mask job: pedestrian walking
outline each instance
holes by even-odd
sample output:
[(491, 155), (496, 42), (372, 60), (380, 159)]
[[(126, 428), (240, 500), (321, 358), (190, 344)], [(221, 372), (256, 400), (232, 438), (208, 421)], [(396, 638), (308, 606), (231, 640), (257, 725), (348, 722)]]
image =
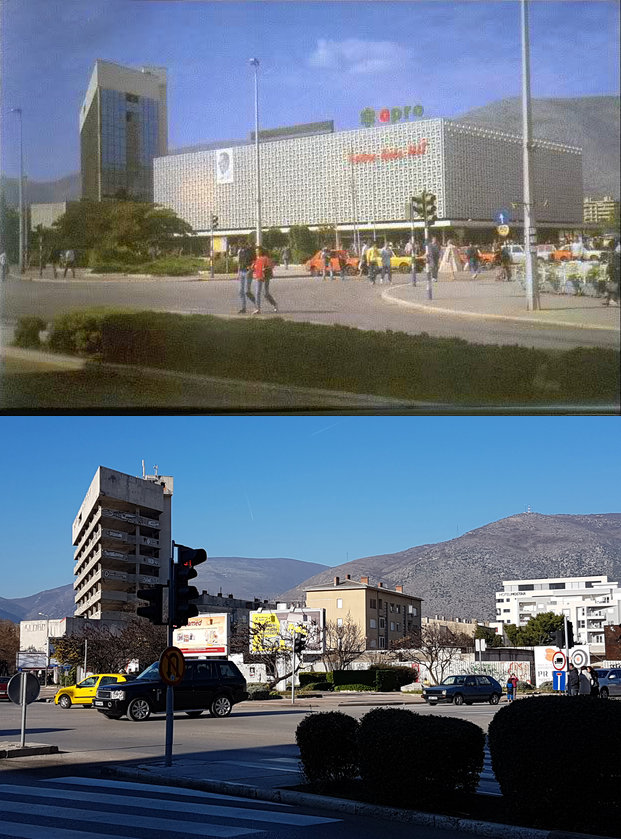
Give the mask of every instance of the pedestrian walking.
[(277, 304), (269, 290), (269, 285), (273, 275), (273, 269), (274, 263), (261, 246), (256, 248), (256, 257), (252, 265), (254, 277), (257, 281), (256, 290), (256, 308), (252, 314), (260, 314), (262, 295), (265, 294), (265, 300), (271, 304), (274, 312), (278, 312)]
[(237, 255), (238, 261), (239, 294), (241, 302), (241, 307), (238, 312), (238, 314), (246, 313), (246, 300), (248, 299), (255, 303), (255, 297), (251, 291), (252, 283), (252, 272), (251, 268), (254, 256), (252, 251), (247, 242), (244, 242), (239, 250)]
[(347, 260), (343, 252), (339, 252), (337, 256), (340, 272), (340, 278), (344, 282), (346, 273)]
[(510, 673), (507, 679), (506, 687), (507, 695), (507, 701), (512, 702), (516, 697), (518, 681), (517, 677), (514, 673)]
[(471, 242), (470, 242), (466, 252), (467, 257), (470, 270), (472, 274), (472, 278), (475, 279), (478, 275), (480, 263), (480, 256), (478, 248)]
[(367, 253), (368, 249), (368, 243), (364, 242), (360, 254), (359, 269), (358, 276), (362, 276), (368, 273)]
[(0, 280), (3, 281), (6, 279), (8, 270), (8, 261), (7, 256), (5, 251), (0, 253)]
[(326, 274), (329, 270), (331, 280), (333, 277), (333, 271), (330, 251), (327, 246), (324, 246), (321, 253), (322, 263), (323, 268), (322, 277), (325, 281), (326, 277)]
[(380, 281), (382, 284), (386, 280), (387, 283), (392, 283), (391, 272), (391, 259), (394, 255), (394, 252), (389, 244), (385, 243), (380, 252), (381, 266), (381, 277)]
[(501, 248), (500, 252), (501, 272), (501, 279), (507, 281), (511, 281), (512, 277), (511, 270), (511, 255), (509, 249), (505, 243)]
[(72, 272), (72, 277), (75, 278), (75, 253), (73, 249), (69, 249), (65, 252), (64, 259), (64, 272), (63, 277), (66, 277), (68, 269), (70, 268)]
[(289, 265), (291, 258), (291, 250), (287, 245), (282, 252), (282, 261), (286, 270), (288, 270)]
[(608, 255), (606, 270), (605, 295), (605, 299), (603, 305), (609, 306), (611, 301), (615, 302), (619, 305), (620, 299), (621, 253), (618, 245), (612, 253)]
[(595, 669), (591, 666), (587, 666), (587, 673), (589, 674), (590, 684), (590, 695), (592, 696), (599, 697), (600, 693), (599, 688), (599, 680), (598, 675)]
[(578, 691), (579, 695), (590, 695), (591, 691), (591, 681), (586, 666), (582, 666), (580, 671), (579, 684), (579, 689)]
[(427, 247), (427, 262), (428, 270), (431, 272), (432, 280), (437, 282), (440, 259), (440, 248), (437, 242), (437, 238), (433, 237)]
[(371, 284), (375, 285), (376, 281), (376, 276), (379, 256), (379, 251), (374, 243), (366, 250), (366, 258), (368, 269), (368, 276)]
[(567, 687), (567, 691), (569, 696), (574, 696), (578, 695), (579, 690), (580, 678), (580, 673), (574, 665), (570, 663), (569, 666)]

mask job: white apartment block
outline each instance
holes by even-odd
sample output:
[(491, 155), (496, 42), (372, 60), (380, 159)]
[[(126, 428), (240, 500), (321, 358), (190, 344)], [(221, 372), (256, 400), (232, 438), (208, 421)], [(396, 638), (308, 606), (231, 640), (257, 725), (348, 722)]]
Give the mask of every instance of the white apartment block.
[(588, 644), (594, 653), (604, 652), (604, 625), (621, 623), (621, 590), (618, 583), (609, 581), (606, 575), (502, 581), (503, 590), (496, 593), (496, 608), (497, 622), (501, 625), (512, 624), (523, 626), (533, 617), (544, 612), (552, 612), (566, 615), (573, 625), (575, 642), (579, 644)]
[(135, 615), (137, 603), (136, 591), (142, 587), (167, 582), (171, 545), (171, 506), (173, 490), (173, 477), (160, 475), (135, 477), (99, 466), (73, 524), (72, 534), (75, 551), (75, 616), (92, 619), (125, 620)]

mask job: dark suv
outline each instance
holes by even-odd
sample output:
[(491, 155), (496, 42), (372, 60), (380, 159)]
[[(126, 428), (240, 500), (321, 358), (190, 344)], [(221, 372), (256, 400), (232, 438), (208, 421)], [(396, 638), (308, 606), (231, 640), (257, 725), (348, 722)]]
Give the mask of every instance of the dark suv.
[[(212, 716), (224, 717), (229, 715), (234, 704), (247, 699), (246, 681), (234, 663), (223, 659), (196, 659), (186, 661), (183, 679), (174, 689), (174, 711), (184, 711), (188, 716), (198, 717), (207, 709)], [(155, 662), (131, 682), (99, 688), (92, 707), (111, 719), (119, 719), (125, 714), (131, 721), (143, 721), (155, 713), (166, 713), (166, 686), (159, 674), (159, 663)]]

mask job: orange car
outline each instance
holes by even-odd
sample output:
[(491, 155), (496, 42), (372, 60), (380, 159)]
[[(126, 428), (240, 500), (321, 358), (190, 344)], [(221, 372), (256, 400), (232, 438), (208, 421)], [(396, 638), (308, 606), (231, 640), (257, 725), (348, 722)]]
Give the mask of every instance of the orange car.
[(568, 261), (572, 260), (576, 258), (569, 247), (560, 247), (553, 251), (550, 256), (550, 261), (561, 262)]
[[(330, 250), (330, 261), (332, 269), (334, 273), (340, 273), (339, 257), (344, 258), (346, 262), (345, 273), (350, 276), (356, 274), (358, 270), (359, 261), (358, 257), (350, 256), (348, 252), (344, 250)], [(305, 263), (305, 267), (310, 271), (311, 276), (316, 276), (323, 273), (324, 265), (322, 251), (318, 251), (314, 256)]]

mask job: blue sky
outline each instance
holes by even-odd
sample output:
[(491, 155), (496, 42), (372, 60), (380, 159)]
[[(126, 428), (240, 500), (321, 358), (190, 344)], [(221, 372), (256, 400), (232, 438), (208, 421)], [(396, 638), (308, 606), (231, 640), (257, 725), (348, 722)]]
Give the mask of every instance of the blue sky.
[(621, 439), (616, 418), (223, 417), (6, 417), (0, 418), (0, 464), (4, 493), (0, 508), (1, 556), (0, 597), (20, 597), (74, 582), (71, 524), (99, 464), (139, 476), (143, 457), (148, 473), (156, 463), (160, 473), (174, 475), (173, 539), (205, 550), (213, 556), (284, 557), (335, 565), (364, 556), (393, 552), (417, 545), (446, 540), (496, 520), (525, 511), (529, 504), (534, 512), (574, 514), (620, 512), (618, 484)]
[[(426, 116), (452, 117), (495, 100), (520, 94), (519, 4), (513, 0), (458, 0), (430, 2), (241, 2), (237, 3), (172, 0), (4, 0), (3, 41), (3, 107), (23, 107), (25, 171), (32, 180), (53, 179), (79, 170), (78, 113), (95, 59), (101, 58), (132, 66), (152, 63), (169, 69), (169, 134), (171, 147), (248, 136), (254, 121), (253, 84), (248, 59), (256, 55), (261, 61), (261, 117), (263, 128), (334, 118), (337, 130), (358, 127), (361, 109), (422, 104)], [(618, 94), (619, 20), (617, 0), (574, 2), (535, 1), (531, 4), (532, 90), (535, 97), (565, 97)], [(19, 170), (15, 116), (3, 121), (3, 163), (6, 174), (16, 176)]]

